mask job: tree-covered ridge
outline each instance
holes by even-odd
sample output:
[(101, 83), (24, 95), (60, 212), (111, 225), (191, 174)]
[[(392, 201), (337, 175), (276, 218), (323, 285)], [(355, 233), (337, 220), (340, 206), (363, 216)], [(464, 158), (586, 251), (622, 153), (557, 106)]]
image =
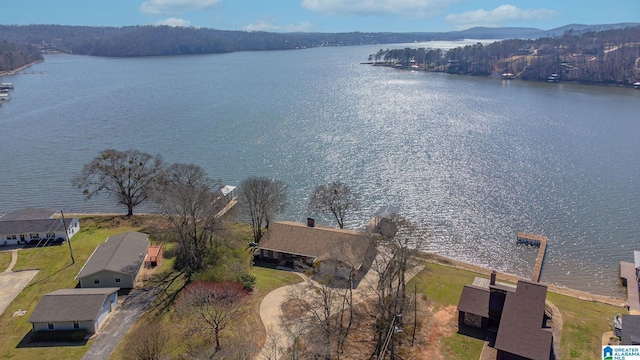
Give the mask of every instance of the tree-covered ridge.
[(35, 44), (44, 51), (58, 51), (75, 54), (117, 57), (221, 53), (250, 50), (279, 50), (306, 47), (305, 43), (292, 35), (261, 32), (229, 31), (180, 27), (158, 26), (102, 27), (49, 25), (27, 25), (25, 26), (0, 26), (0, 39), (16, 43)]
[(0, 72), (11, 71), (31, 63), (38, 61), (43, 60), (42, 54), (40, 52), (36, 47), (30, 45), (10, 43), (5, 41), (0, 41)]
[(426, 70), (468, 75), (489, 76), (499, 76), (504, 73), (510, 73), (515, 77), (527, 80), (547, 81), (552, 74), (557, 74), (551, 80), (598, 84), (630, 85), (640, 79), (640, 26), (595, 32), (591, 31), (578, 32), (570, 30), (558, 37), (548, 37), (532, 40), (514, 39), (501, 41), (486, 45), (479, 43), (449, 50), (445, 52), (439, 49), (412, 48), (380, 50), (378, 53), (370, 55), (369, 60), (399, 67), (411, 67)]

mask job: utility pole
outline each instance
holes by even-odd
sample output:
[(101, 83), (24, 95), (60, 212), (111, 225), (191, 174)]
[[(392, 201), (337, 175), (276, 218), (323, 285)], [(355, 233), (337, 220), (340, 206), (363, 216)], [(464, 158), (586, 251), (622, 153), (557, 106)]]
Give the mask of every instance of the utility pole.
[(65, 230), (66, 239), (69, 247), (70, 255), (72, 262), (72, 264), (75, 264), (74, 255), (73, 257), (72, 249), (68, 232), (68, 228), (67, 228), (65, 220), (63, 211), (61, 209), (61, 214), (63, 226)]

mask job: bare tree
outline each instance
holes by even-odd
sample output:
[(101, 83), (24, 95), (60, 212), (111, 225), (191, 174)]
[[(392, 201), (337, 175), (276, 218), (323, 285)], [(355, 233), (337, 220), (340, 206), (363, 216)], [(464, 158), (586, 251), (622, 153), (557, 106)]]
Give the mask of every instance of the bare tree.
[(88, 199), (104, 191), (116, 199), (118, 203), (127, 206), (127, 216), (133, 215), (133, 208), (141, 203), (151, 196), (156, 186), (156, 181), (163, 168), (163, 162), (160, 155), (153, 155), (137, 150), (120, 151), (113, 149), (105, 149), (99, 155), (83, 166), (81, 173), (72, 179), (72, 184), (81, 189)]
[(222, 332), (234, 317), (238, 316), (243, 308), (244, 304), (241, 300), (247, 293), (243, 288), (242, 284), (236, 283), (218, 283), (202, 281), (198, 281), (188, 285), (183, 291), (178, 307), (182, 311), (189, 313), (195, 313), (203, 330), (209, 331), (213, 333), (215, 340), (215, 348), (217, 352), (221, 349), (220, 338)]
[(244, 212), (250, 219), (254, 240), (258, 244), (263, 234), (263, 224), (267, 229), (273, 216), (285, 210), (288, 204), (287, 199), (287, 186), (283, 181), (271, 179), (266, 177), (257, 177), (253, 176), (246, 179), (240, 184), (240, 188), (238, 194), (238, 201)]
[(390, 359), (395, 359), (396, 345), (395, 333), (403, 324), (403, 314), (409, 309), (408, 307), (411, 302), (406, 292), (407, 272), (413, 265), (412, 261), (426, 239), (425, 236), (416, 237), (417, 229), (410, 223), (401, 217), (391, 220), (386, 220), (386, 224), (382, 227), (381, 236), (370, 237), (380, 249), (378, 256), (372, 265), (379, 279), (375, 291), (377, 295), (376, 324), (376, 334), (377, 344), (374, 354), (379, 359), (385, 358), (385, 354), (389, 351)]
[(331, 213), (337, 221), (339, 227), (343, 230), (346, 217), (359, 209), (357, 198), (349, 186), (341, 182), (336, 181), (331, 183), (327, 186), (323, 185), (318, 186), (314, 191), (309, 202), (309, 210), (312, 212), (318, 212)]
[(202, 168), (196, 165), (176, 163), (168, 167), (159, 182), (159, 190), (154, 199), (159, 206), (161, 212), (166, 218), (170, 225), (170, 231), (178, 243), (177, 258), (177, 265), (184, 270), (189, 279), (193, 273), (206, 268), (206, 259), (213, 245), (214, 232), (222, 227), (216, 216), (225, 205), (224, 198), (219, 190), (222, 182), (210, 178), (204, 172)]
[[(353, 292), (351, 286), (341, 288), (333, 276), (329, 275), (316, 282), (307, 281), (307, 286), (298, 287), (290, 293), (290, 299), (295, 301), (301, 312), (309, 315), (301, 321), (306, 321), (306, 330), (311, 333), (306, 337), (321, 340), (307, 345), (306, 350), (322, 358), (329, 359), (333, 358), (340, 359), (344, 351), (347, 337), (353, 322)], [(293, 344), (295, 350), (297, 344)]]
[(127, 353), (134, 359), (139, 360), (160, 360), (165, 358), (165, 354), (170, 346), (171, 334), (158, 323), (145, 323), (133, 331), (133, 336), (129, 336), (126, 342)]

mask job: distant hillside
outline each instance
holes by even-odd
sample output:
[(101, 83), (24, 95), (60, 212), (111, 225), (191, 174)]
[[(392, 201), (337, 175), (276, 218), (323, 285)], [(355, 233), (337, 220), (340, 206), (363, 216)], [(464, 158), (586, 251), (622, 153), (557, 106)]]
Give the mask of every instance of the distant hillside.
[(372, 44), (410, 43), (437, 40), (482, 39), (531, 39), (560, 36), (567, 30), (578, 32), (623, 28), (631, 24), (591, 25), (580, 25), (576, 24), (550, 30), (543, 30), (532, 28), (487, 28), (479, 27), (461, 31), (444, 32), (384, 33), (279, 33), (236, 31), (224, 31), (215, 29), (155, 26), (103, 27), (48, 25), (0, 25), (0, 41), (16, 44), (26, 44), (34, 46), (44, 52), (58, 51), (68, 53), (99, 56), (119, 57), (222, 53), (237, 51), (282, 50), (321, 46), (342, 46)]
[(33, 46), (25, 44), (18, 44), (2, 41), (0, 44), (0, 72), (12, 71), (37, 61), (43, 60), (43, 56), (37, 48)]
[(601, 31), (577, 30), (572, 27), (560, 36), (552, 36), (533, 39), (508, 39), (485, 45), (480, 43), (457, 48), (444, 52), (440, 49), (410, 48), (382, 50), (370, 55), (369, 60), (378, 65), (383, 65), (421, 70), (445, 72), (456, 74), (500, 77), (504, 73), (506, 77), (540, 81), (564, 81), (591, 84), (604, 84), (629, 86), (640, 80), (640, 69), (637, 64), (640, 59), (640, 26)]

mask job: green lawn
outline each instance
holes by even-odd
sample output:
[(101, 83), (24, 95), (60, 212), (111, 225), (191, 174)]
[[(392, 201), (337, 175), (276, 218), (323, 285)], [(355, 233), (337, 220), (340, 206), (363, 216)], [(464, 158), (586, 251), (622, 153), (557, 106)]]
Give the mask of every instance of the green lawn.
[(4, 252), (0, 252), (0, 273), (6, 270), (7, 268), (10, 264), (12, 255), (11, 256), (11, 252), (6, 251)]
[[(80, 346), (46, 347), (32, 347), (19, 345), (31, 329), (31, 324), (26, 321), (44, 294), (63, 288), (74, 288), (78, 282), (74, 279), (80, 269), (98, 244), (104, 241), (108, 236), (122, 232), (137, 229), (128, 225), (131, 221), (121, 221), (116, 217), (110, 217), (97, 221), (93, 219), (81, 220), (81, 231), (72, 238), (71, 242), (75, 263), (71, 263), (69, 248), (67, 244), (42, 248), (23, 249), (18, 252), (18, 261), (13, 271), (33, 269), (40, 270), (32, 281), (14, 300), (0, 317), (0, 358), (5, 359), (80, 359), (92, 341)], [(24, 317), (12, 317), (13, 313), (20, 309), (28, 311)], [(115, 222), (122, 225), (111, 228), (102, 227)]]
[(549, 292), (547, 299), (556, 305), (561, 311), (563, 320), (562, 345), (562, 359), (601, 359), (601, 339), (604, 332), (612, 330), (609, 323), (616, 313), (628, 313), (626, 309), (594, 302), (585, 301), (570, 297)]

